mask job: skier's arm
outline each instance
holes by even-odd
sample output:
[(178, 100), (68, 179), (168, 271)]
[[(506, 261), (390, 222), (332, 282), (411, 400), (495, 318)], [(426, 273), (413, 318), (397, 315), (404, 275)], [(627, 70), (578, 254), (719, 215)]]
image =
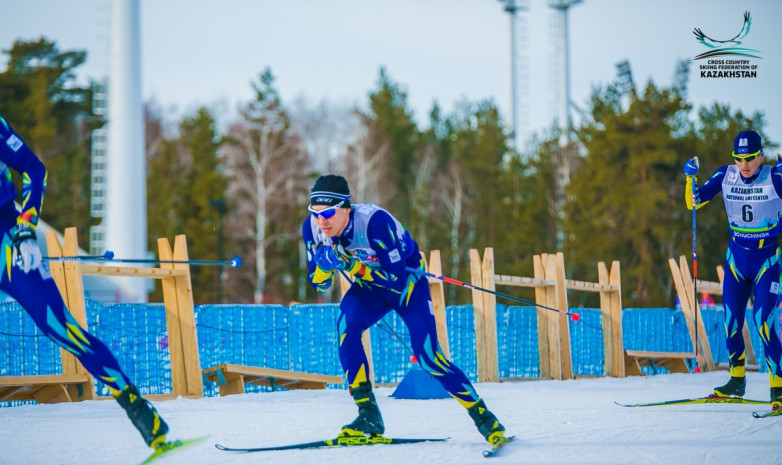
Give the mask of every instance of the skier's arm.
[(772, 183), (777, 194), (782, 198), (782, 155), (777, 154), (776, 163), (771, 172), (772, 176)]
[(17, 220), (17, 224), (22, 224), (32, 229), (36, 228), (41, 210), (47, 181), (47, 173), (44, 165), (35, 154), (13, 130), (7, 122), (0, 115), (0, 160), (10, 168), (20, 173), (22, 177), (22, 210)]
[(396, 222), (386, 211), (377, 211), (369, 221), (367, 232), (369, 242), (376, 254), (375, 259), (378, 266), (371, 266), (367, 269), (368, 273), (360, 278), (401, 293), (407, 284), (406, 258), (404, 251), (404, 237), (398, 237), (396, 230)]
[(693, 184), (695, 189), (695, 195), (696, 209), (699, 209), (705, 205), (721, 191), (723, 179), (728, 166), (722, 166), (712, 174), (706, 182), (702, 186), (698, 186), (697, 181), (697, 175), (688, 174), (685, 187), (685, 201), (688, 209), (692, 211), (693, 195)]

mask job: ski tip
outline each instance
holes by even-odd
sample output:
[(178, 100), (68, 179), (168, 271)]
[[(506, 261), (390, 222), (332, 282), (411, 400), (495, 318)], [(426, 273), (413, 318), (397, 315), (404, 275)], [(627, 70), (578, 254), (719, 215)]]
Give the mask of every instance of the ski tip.
[(782, 409), (776, 409), (778, 410), (773, 410), (766, 412), (753, 412), (752, 414), (754, 418), (765, 418), (778, 416), (782, 416)]
[(483, 456), (486, 458), (494, 457), (509, 443), (515, 440), (515, 436), (504, 436), (499, 442), (495, 444), (489, 449), (483, 451)]
[(147, 465), (160, 458), (167, 455), (201, 443), (207, 440), (210, 436), (205, 436), (187, 439), (179, 439), (167, 441), (157, 446), (153, 453), (144, 460), (140, 465)]

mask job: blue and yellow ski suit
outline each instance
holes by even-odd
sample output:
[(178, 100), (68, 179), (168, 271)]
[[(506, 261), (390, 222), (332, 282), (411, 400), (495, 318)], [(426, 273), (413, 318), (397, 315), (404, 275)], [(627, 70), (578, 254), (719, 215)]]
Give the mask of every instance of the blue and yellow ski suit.
[[(0, 249), (0, 289), (18, 302), (46, 335), (60, 346), (76, 356), (81, 363), (93, 376), (101, 381), (116, 395), (130, 383), (116, 359), (102, 342), (80, 327), (67, 308), (49, 271), (46, 262), (26, 273), (12, 262), (12, 236), (18, 223), (28, 223), (33, 229), (37, 226), (46, 187), (47, 173), (44, 165), (35, 154), (14, 131), (7, 121), (0, 115), (0, 231), (2, 238)], [(22, 196), (21, 213), (17, 209), (15, 203), (16, 192), (9, 167), (22, 175)]]
[(468, 409), (480, 400), (469, 380), (459, 368), (446, 359), (438, 343), (433, 306), (430, 295), (428, 279), (418, 274), (407, 271), (407, 267), (424, 270), (425, 266), (417, 245), (403, 225), (387, 211), (372, 203), (361, 203), (352, 205), (349, 222), (340, 236), (330, 238), (321, 232), (313, 218), (309, 216), (302, 224), (303, 239), (306, 246), (310, 282), (317, 291), (324, 292), (333, 284), (338, 272), (321, 270), (316, 264), (313, 256), (318, 247), (335, 245), (340, 253), (354, 257), (353, 265), (347, 271), (356, 278), (342, 299), (338, 321), (339, 355), (345, 377), (352, 388), (368, 380), (368, 360), (361, 341), (361, 334), (393, 310), (403, 319), (409, 331), (412, 349), (421, 367), (435, 377), (449, 394)]
[[(725, 326), (726, 342), (731, 368), (731, 375), (735, 374), (735, 367), (742, 367), (738, 374), (743, 374), (746, 352), (743, 334), (746, 310), (750, 294), (754, 295), (752, 317), (761, 338), (772, 387), (782, 387), (782, 368), (779, 361), (782, 357), (778, 321), (775, 316), (780, 284), (780, 249), (777, 242), (777, 236), (780, 232), (779, 217), (782, 210), (782, 174), (774, 167), (762, 165), (755, 174), (748, 178), (742, 176), (736, 165), (722, 166), (701, 186), (695, 186), (696, 208), (700, 208), (721, 192), (727, 213), (731, 236), (724, 263), (723, 304), (725, 311)], [(687, 207), (692, 209), (692, 185), (689, 177), (686, 192)]]

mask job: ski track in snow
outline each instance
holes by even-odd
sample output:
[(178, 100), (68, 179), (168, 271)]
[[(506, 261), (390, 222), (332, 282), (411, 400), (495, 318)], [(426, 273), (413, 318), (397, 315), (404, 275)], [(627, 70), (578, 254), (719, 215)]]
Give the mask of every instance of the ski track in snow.
[[(782, 463), (782, 418), (754, 419), (750, 412), (768, 409), (763, 405), (722, 405), (708, 404), (628, 408), (613, 404), (657, 401), (701, 396), (710, 393), (713, 387), (724, 383), (728, 375), (725, 371), (713, 373), (659, 375), (646, 377), (596, 378), (560, 381), (540, 380), (476, 384), (477, 390), (515, 439), (498, 457), (487, 459), (481, 455), (487, 445), (462, 407), (453, 399), (413, 400), (392, 398), (393, 388), (375, 389), (389, 437), (451, 437), (448, 442), (399, 445), (250, 453), (228, 453), (213, 448), (214, 442), (237, 447), (259, 447), (311, 441), (330, 438), (355, 417), (356, 409), (345, 390), (290, 391), (156, 402), (157, 408), (171, 428), (169, 439), (211, 435), (207, 442), (154, 462), (161, 465), (214, 465), (282, 463), (286, 465), (332, 463), (385, 465), (444, 464), (454, 465), (495, 463), (522, 464), (701, 464)], [(0, 461), (3, 465), (137, 464), (151, 452), (114, 401), (89, 401), (79, 403), (32, 405), (0, 409)], [(769, 395), (767, 374), (749, 373), (746, 398), (767, 400)]]

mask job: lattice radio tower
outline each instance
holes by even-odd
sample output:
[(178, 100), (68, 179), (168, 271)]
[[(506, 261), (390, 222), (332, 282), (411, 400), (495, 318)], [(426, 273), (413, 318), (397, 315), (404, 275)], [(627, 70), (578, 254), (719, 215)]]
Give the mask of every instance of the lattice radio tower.
[(529, 136), (530, 130), (529, 59), (529, 44), (526, 11), (528, 10), (529, 0), (499, 0), (503, 5), (510, 18), (511, 34), (510, 60), (511, 66), (510, 94), (511, 98), (511, 122), (513, 145), (517, 152), (521, 153), (523, 144)]
[(568, 134), (571, 122), (569, 112), (570, 99), (569, 44), (568, 8), (582, 2), (582, 0), (549, 0), (548, 5), (555, 10), (554, 32), (556, 52), (553, 56), (556, 64), (555, 69), (557, 70), (555, 79), (556, 85), (555, 95), (558, 125), (562, 133), (560, 140), (560, 145), (565, 146), (569, 140)]

